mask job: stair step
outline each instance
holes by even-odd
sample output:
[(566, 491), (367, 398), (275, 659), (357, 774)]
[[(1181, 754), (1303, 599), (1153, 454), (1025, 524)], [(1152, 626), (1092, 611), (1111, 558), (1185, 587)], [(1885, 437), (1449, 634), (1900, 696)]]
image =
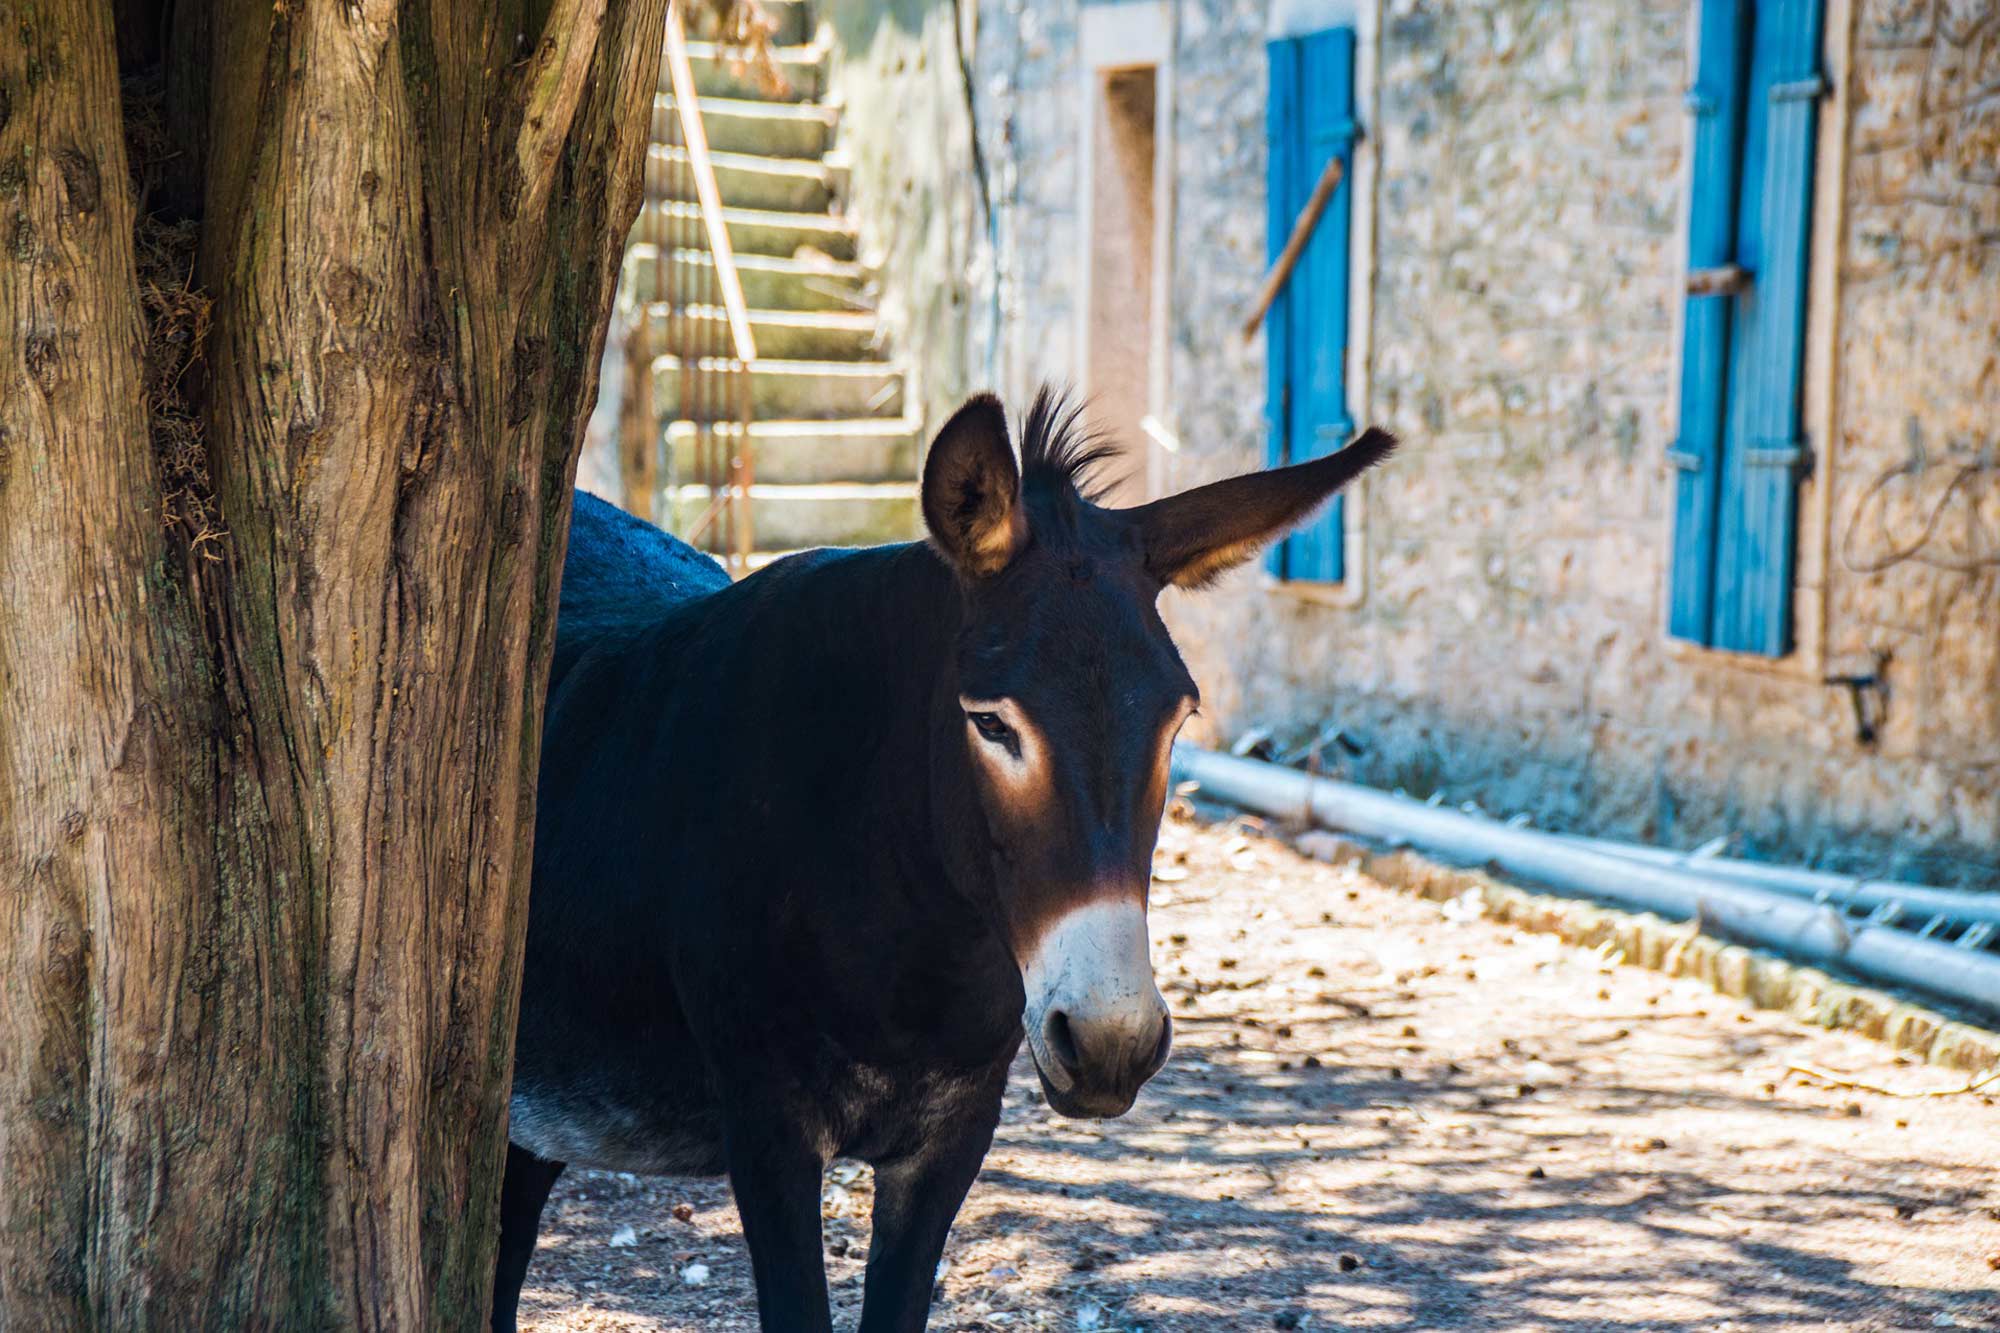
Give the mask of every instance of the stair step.
[[(754, 69), (711, 41), (690, 41), (689, 51), (704, 124), (759, 356), (748, 372), (752, 422), (709, 428), (726, 441), (748, 445), (755, 483), (749, 494), (757, 565), (794, 550), (832, 545), (863, 545), (912, 538), (922, 531), (916, 482), (922, 443), (917, 424), (905, 418), (903, 371), (881, 357), (869, 275), (857, 262), (856, 228), (833, 211), (845, 192), (847, 172), (834, 147), (839, 110), (817, 103), (827, 90), (829, 51), (808, 0), (762, 0), (776, 27), (774, 56), (785, 88), (765, 88)], [(652, 143), (646, 159), (646, 203), (632, 237), (632, 281), (645, 299), (656, 352), (678, 335), (698, 346), (727, 347), (727, 324), (686, 166), (674, 99), (664, 78), (652, 107)], [(669, 508), (683, 529), (707, 508), (711, 492), (694, 480), (701, 430), (676, 420), (684, 362), (672, 353), (653, 360), (653, 396), (671, 454)], [(660, 278), (698, 300), (670, 318)], [(724, 539), (718, 530), (703, 539), (712, 550)]]
[[(708, 144), (713, 150), (785, 158), (818, 158), (828, 150), (839, 116), (838, 110), (817, 104), (701, 97), (699, 107)], [(671, 94), (660, 94), (654, 99), (651, 139), (656, 145), (681, 142), (676, 106)]]
[[(903, 377), (899, 368), (883, 362), (786, 361), (760, 360), (751, 366), (752, 419), (784, 418), (822, 420), (863, 417), (899, 417), (903, 411)], [(659, 420), (672, 421), (679, 413), (680, 361), (669, 354), (654, 359), (654, 409)]]
[[(790, 257), (803, 250), (817, 252), (835, 260), (853, 260), (857, 253), (857, 235), (851, 221), (827, 213), (813, 214), (725, 207), (722, 213), (732, 246), (739, 258), (750, 253)], [(634, 242), (661, 243), (678, 234), (683, 242), (707, 247), (698, 205), (689, 202), (655, 200), (644, 205), (630, 239)]]
[[(749, 428), (754, 477), (759, 483), (777, 485), (909, 482), (917, 476), (921, 439), (917, 423), (898, 418), (828, 421), (792, 420), (754, 421)], [(695, 427), (678, 421), (667, 428), (667, 443), (673, 459), (673, 476), (686, 479), (698, 475)], [(735, 439), (742, 429), (732, 424), (715, 428), (724, 439)]]
[[(817, 101), (825, 90), (826, 47), (815, 43), (773, 47), (773, 55), (783, 86), (775, 90), (766, 88), (756, 72), (731, 49), (720, 48), (714, 42), (690, 40), (686, 45), (698, 95), (777, 101)], [(670, 75), (663, 60), (659, 86), (661, 91), (671, 91)]]
[[(825, 213), (845, 183), (846, 169), (814, 159), (779, 158), (720, 151), (709, 154), (724, 207), (813, 214)], [(647, 198), (690, 202), (697, 199), (684, 148), (656, 144), (649, 147), (646, 163)]]
[[(873, 484), (778, 485), (752, 484), (750, 495), (753, 546), (759, 551), (782, 552), (826, 546), (864, 546), (913, 539), (920, 531), (918, 494), (915, 482)], [(674, 487), (669, 496), (677, 531), (685, 531), (708, 506), (710, 492), (706, 486), (690, 484)], [(714, 551), (721, 543), (721, 533), (714, 526), (696, 543)]]
[[(863, 274), (857, 265), (835, 261), (739, 253), (735, 261), (747, 305), (770, 311), (872, 313), (863, 282)], [(719, 293), (713, 289), (713, 261), (707, 250), (674, 250), (669, 259), (670, 275), (690, 297), (706, 297), (711, 304), (719, 302)], [(656, 247), (634, 247), (628, 258), (634, 290), (644, 300), (662, 299), (671, 288), (654, 284), (659, 261)]]
[[(780, 360), (827, 361), (860, 361), (876, 359), (878, 324), (869, 312), (752, 308), (747, 312), (758, 357)], [(714, 348), (727, 346), (727, 316), (725, 308), (707, 303), (688, 306), (685, 317), (695, 322), (696, 328), (676, 327), (666, 302), (649, 303), (648, 313), (653, 340), (650, 346), (657, 351), (676, 352), (683, 346)], [(687, 340), (677, 347), (676, 337)]]

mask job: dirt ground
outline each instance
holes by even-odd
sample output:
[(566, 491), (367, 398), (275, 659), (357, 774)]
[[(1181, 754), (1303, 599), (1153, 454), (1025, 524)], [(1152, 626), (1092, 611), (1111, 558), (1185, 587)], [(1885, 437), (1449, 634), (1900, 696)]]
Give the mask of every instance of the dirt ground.
[[(1588, 1330), (2000, 1329), (2000, 1097), (1977, 1093), (1906, 1099), (1819, 1084), (1789, 1068), (1804, 1065), (1896, 1091), (1963, 1088), (1964, 1077), (1915, 1065), (1867, 1040), (1805, 1027), (1706, 990), (1482, 919), (1471, 903), (1437, 907), (1298, 854), (1251, 822), (1216, 825), (1174, 819), (1163, 831), (1153, 915), (1156, 969), (1178, 1024), (1175, 1055), (1129, 1116), (1111, 1123), (1065, 1121), (1041, 1106), (1026, 1057), (1017, 1069), (997, 1142), (952, 1234), (932, 1329), (1186, 1332), (1221, 1329)], [(756, 1329), (748, 1259), (725, 1184), (572, 1172), (553, 1198), (526, 1295), (524, 1326), (539, 1331)], [(867, 1170), (838, 1164), (829, 1175), (823, 1208), (837, 1323), (857, 1320), (870, 1193)]]

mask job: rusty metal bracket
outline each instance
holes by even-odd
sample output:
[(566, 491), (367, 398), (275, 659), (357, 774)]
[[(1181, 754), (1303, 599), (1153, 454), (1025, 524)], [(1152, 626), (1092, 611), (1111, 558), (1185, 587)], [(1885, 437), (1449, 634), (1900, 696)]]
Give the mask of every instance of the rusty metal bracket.
[(1732, 263), (1688, 270), (1685, 288), (1689, 296), (1734, 296), (1748, 290), (1752, 281), (1752, 273), (1737, 264)]
[(1882, 726), (1886, 721), (1890, 696), (1888, 668), (1893, 656), (1888, 650), (1878, 650), (1873, 671), (1863, 674), (1829, 675), (1824, 678), (1825, 684), (1845, 687), (1849, 693), (1855, 720), (1857, 742), (1865, 747), (1873, 747), (1879, 739)]

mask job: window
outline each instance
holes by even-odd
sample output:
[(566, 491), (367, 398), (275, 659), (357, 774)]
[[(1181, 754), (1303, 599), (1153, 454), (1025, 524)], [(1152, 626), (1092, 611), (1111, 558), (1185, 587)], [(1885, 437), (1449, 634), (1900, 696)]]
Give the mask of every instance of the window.
[[(1267, 409), (1269, 458), (1275, 464), (1305, 461), (1343, 448), (1355, 433), (1346, 388), (1354, 118), (1355, 35), (1353, 28), (1337, 28), (1268, 42), (1268, 248), (1272, 261), (1279, 255), (1331, 157), (1340, 157), (1345, 171), (1292, 274), (1270, 309), (1267, 324)], [(1284, 580), (1338, 582), (1344, 578), (1344, 502), (1337, 497), (1322, 516), (1274, 547), (1268, 559), (1272, 574)]]
[(1173, 22), (1167, 0), (1126, 0), (1095, 4), (1087, 1), (1075, 11), (1078, 79), (1072, 116), (1081, 193), (1076, 239), (1075, 372), (1089, 422), (1119, 453), (1102, 475), (1110, 485), (1106, 498), (1115, 506), (1135, 505), (1161, 493), (1166, 479), (1159, 418), (1167, 416), (1171, 285), (1174, 159)]
[(1155, 216), (1156, 70), (1152, 65), (1099, 70), (1092, 105), (1092, 135), (1088, 332), (1089, 409), (1094, 423), (1121, 454), (1120, 465), (1104, 470), (1113, 479), (1104, 495), (1114, 505), (1137, 505), (1149, 498), (1148, 461), (1140, 422), (1152, 411), (1151, 359), (1154, 341), (1153, 309)]
[(1688, 268), (1679, 405), (1679, 438), (1669, 456), (1676, 474), (1675, 525), (1670, 577), (1669, 632), (1676, 637), (1723, 649), (1774, 656), (1790, 652), (1798, 480), (1809, 461), (1800, 412), (1817, 102), (1826, 88), (1819, 61), (1822, 0), (1701, 0), (1695, 85), (1688, 98), (1694, 126)]

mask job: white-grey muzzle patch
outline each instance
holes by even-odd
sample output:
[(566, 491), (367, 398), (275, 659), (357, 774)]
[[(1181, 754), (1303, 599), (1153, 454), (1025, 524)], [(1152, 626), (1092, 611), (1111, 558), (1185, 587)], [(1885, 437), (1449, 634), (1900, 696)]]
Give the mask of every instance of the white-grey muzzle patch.
[(1024, 1024), (1033, 1058), (1051, 1092), (1062, 1098), (1096, 1106), (1128, 1101), (1156, 1067), (1168, 1014), (1152, 973), (1145, 908), (1132, 898), (1104, 898), (1073, 909), (1045, 931), (1023, 968), (1026, 997)]

